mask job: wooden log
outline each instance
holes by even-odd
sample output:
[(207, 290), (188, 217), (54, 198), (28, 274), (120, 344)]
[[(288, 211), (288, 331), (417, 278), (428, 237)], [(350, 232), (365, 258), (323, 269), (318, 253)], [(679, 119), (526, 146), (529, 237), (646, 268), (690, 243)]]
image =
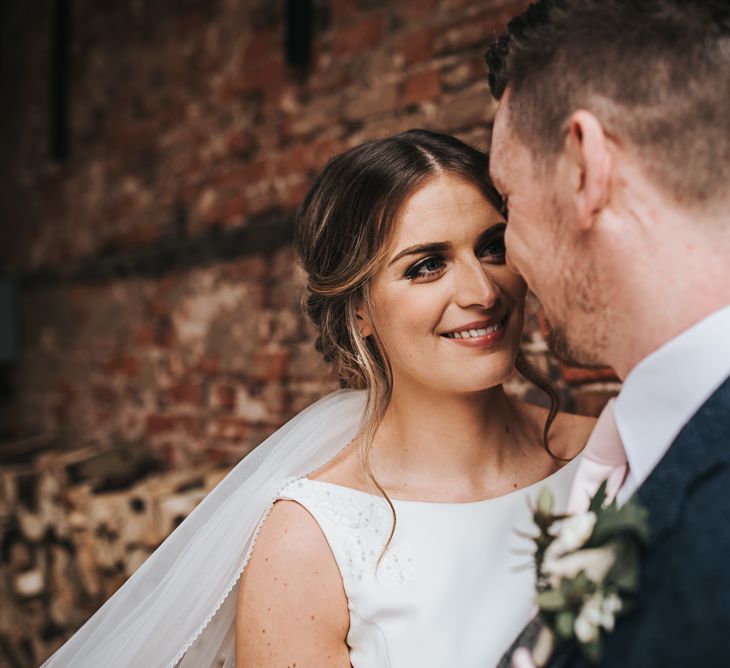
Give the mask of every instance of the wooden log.
[(14, 591), (16, 595), (22, 598), (27, 598), (40, 595), (45, 590), (45, 580), (43, 572), (38, 567), (30, 570), (18, 573), (14, 578)]

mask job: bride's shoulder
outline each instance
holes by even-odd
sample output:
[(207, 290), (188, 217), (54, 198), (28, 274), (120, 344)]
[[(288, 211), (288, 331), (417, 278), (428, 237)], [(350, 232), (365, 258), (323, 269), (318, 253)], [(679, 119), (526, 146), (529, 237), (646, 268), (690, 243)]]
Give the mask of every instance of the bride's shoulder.
[(244, 581), (259, 578), (272, 582), (278, 582), (277, 572), (291, 574), (293, 582), (283, 582), (278, 585), (288, 587), (295, 585), (299, 575), (307, 575), (307, 571), (318, 571), (327, 572), (327, 567), (330, 562), (336, 574), (336, 566), (326, 539), (318, 523), (307, 509), (294, 500), (279, 499), (275, 503), (262, 525), (258, 535), (248, 564), (244, 572)]
[[(274, 505), (261, 528), (248, 563), (241, 578), (237, 600), (238, 658), (247, 658), (246, 664), (260, 665), (258, 660), (262, 654), (271, 657), (274, 651), (283, 655), (305, 657), (315, 639), (317, 646), (328, 647), (330, 653), (341, 654), (349, 621), (347, 603), (337, 565), (323, 533), (312, 515), (299, 503), (289, 500), (279, 500)], [(293, 632), (289, 622), (291, 618), (319, 620), (308, 632), (307, 638)]]

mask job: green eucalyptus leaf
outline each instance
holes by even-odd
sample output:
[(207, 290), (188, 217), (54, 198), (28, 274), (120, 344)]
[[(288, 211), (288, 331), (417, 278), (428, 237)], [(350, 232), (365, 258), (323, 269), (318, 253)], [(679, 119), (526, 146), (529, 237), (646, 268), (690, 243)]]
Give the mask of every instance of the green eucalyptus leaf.
[(581, 600), (594, 591), (595, 586), (586, 575), (584, 571), (580, 571), (578, 575), (571, 579), (565, 579), (561, 581), (561, 590), (566, 599), (576, 600), (577, 599)]
[(573, 635), (573, 631), (576, 615), (570, 611), (563, 611), (557, 614), (555, 622), (555, 631), (558, 636), (564, 639), (570, 639)]
[(554, 504), (554, 497), (549, 487), (546, 486), (542, 488), (538, 497), (537, 504), (537, 512), (545, 516), (551, 515)]
[(632, 593), (637, 592), (639, 587), (640, 571), (639, 551), (634, 543), (625, 540), (618, 543), (618, 552), (616, 561), (608, 575), (607, 580), (621, 591)]
[(538, 593), (537, 602), (540, 609), (547, 611), (558, 611), (565, 606), (567, 602), (562, 592), (558, 590), (550, 589)]
[(631, 501), (620, 508), (607, 508), (597, 513), (597, 520), (590, 541), (591, 545), (600, 545), (606, 543), (614, 537), (620, 535), (632, 535), (637, 542), (646, 545), (649, 540), (649, 533), (648, 512), (635, 501)]
[(608, 480), (604, 480), (599, 487), (595, 495), (591, 498), (588, 510), (595, 513), (599, 513), (604, 505), (607, 495), (607, 486)]

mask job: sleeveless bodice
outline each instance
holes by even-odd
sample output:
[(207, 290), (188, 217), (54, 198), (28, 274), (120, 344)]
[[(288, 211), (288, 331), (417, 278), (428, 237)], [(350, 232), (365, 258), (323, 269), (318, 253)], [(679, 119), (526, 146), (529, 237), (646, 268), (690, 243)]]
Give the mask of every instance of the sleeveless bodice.
[(350, 626), (347, 638), (353, 668), (482, 668), (493, 667), (529, 619), (534, 606), (533, 544), (519, 533), (534, 534), (530, 510), (543, 486), (551, 487), (558, 510), (565, 507), (578, 461), (574, 460), (552, 475), (530, 486), (493, 499), (466, 503), (440, 503), (393, 500), (396, 513), (396, 530), (388, 549), (380, 556), (391, 529), (392, 514), (385, 498), (330, 483), (302, 478), (291, 481), (279, 498), (299, 502), (314, 518), (322, 530), (338, 564), (348, 602)]

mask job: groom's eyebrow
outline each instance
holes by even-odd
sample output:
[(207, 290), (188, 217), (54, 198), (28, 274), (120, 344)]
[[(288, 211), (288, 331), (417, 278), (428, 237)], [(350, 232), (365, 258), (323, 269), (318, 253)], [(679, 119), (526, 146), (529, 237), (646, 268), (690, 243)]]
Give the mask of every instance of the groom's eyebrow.
[(446, 242), (432, 242), (430, 243), (418, 244), (408, 247), (401, 251), (390, 261), (388, 266), (392, 265), (400, 259), (406, 256), (434, 252), (446, 252), (452, 249), (451, 243)]

